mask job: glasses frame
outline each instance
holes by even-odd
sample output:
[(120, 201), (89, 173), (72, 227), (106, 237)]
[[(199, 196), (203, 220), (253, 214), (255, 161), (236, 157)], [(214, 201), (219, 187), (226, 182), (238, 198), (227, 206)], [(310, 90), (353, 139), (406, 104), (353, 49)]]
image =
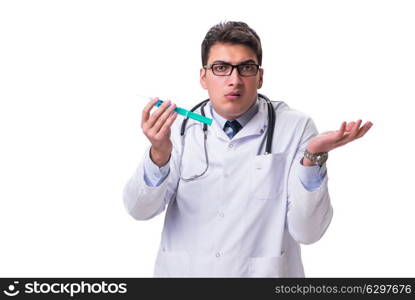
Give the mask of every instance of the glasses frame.
[[(208, 65), (204, 66), (205, 69), (208, 70), (210, 69), (215, 76), (230, 76), (235, 68), (237, 69), (239, 76), (244, 77), (253, 77), (257, 75), (260, 68), (260, 66), (259, 64), (249, 63), (243, 63), (236, 65), (231, 65), (233, 64), (222, 62), (224, 63), (215, 63)], [(231, 66), (231, 69), (229, 73), (224, 75), (220, 74), (220, 75), (215, 73), (213, 69), (213, 67), (216, 65), (224, 65)], [(242, 75), (240, 69), (240, 67), (245, 66), (248, 65), (256, 66), (256, 70), (255, 74), (251, 75)]]

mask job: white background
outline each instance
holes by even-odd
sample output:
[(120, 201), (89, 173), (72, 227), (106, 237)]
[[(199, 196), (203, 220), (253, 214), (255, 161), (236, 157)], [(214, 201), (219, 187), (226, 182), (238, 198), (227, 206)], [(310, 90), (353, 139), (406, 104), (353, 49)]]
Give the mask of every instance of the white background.
[(412, 140), (414, 135), (415, 67), (415, 1), (322, 0), (308, 1), (117, 1), (0, 1), (0, 276), (82, 276), (151, 277), (163, 222), (164, 214), (148, 221), (136, 221), (127, 214), (122, 204), (122, 189), (141, 159), (148, 143), (140, 128), (141, 112), (146, 103), (135, 94), (151, 95), (173, 100), (178, 106), (189, 108), (208, 96), (199, 84), (200, 45), (208, 29), (222, 20), (243, 20), (260, 34), (263, 44), (265, 77), (262, 92), (274, 100), (281, 100), (311, 116), (321, 131), (338, 129), (342, 120), (370, 120), (375, 124), (364, 138), (331, 152), (329, 160), (329, 185), (334, 211), (334, 218), (325, 236), (317, 243), (302, 247), (306, 277), (415, 276), (415, 198), (413, 190), (414, 150)]

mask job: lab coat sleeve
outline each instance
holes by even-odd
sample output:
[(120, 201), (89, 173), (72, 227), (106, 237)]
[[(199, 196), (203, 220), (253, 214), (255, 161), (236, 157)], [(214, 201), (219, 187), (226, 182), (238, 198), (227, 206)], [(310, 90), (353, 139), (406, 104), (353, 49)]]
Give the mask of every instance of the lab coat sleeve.
[(168, 175), (170, 169), (169, 167), (169, 163), (167, 163), (163, 166), (162, 167), (158, 167), (152, 160), (150, 156), (150, 148), (148, 152), (147, 150), (147, 156), (146, 154), (143, 161), (144, 171), (144, 180), (147, 186), (155, 187), (160, 185), (165, 179)]
[[(169, 168), (167, 177), (157, 186), (153, 186), (147, 185), (144, 176), (145, 172), (144, 163), (146, 159), (146, 156), (143, 158), (133, 176), (129, 180), (125, 186), (123, 192), (124, 205), (128, 213), (134, 218), (138, 220), (147, 220), (159, 214), (165, 210), (166, 206), (176, 195), (178, 181), (177, 162), (178, 155), (176, 150), (173, 145), (173, 150), (168, 164)], [(144, 155), (149, 155), (149, 147)]]
[(320, 167), (318, 166), (304, 166), (301, 161), (303, 160), (300, 161), (302, 165), (303, 166), (299, 168), (299, 177), (304, 187), (309, 191), (311, 191), (317, 189), (322, 183), (323, 182), (327, 172), (326, 171), (326, 164)]
[(328, 175), (326, 175), (318, 188), (311, 190), (307, 190), (302, 183), (299, 175), (303, 166), (300, 162), (309, 140), (318, 134), (316, 127), (312, 119), (308, 118), (305, 122), (305, 126), (302, 127), (302, 134), (300, 133), (301, 138), (289, 172), (288, 184), (287, 223), (288, 229), (292, 237), (298, 242), (304, 244), (310, 244), (316, 242), (323, 236), (331, 221), (333, 213), (328, 188)]

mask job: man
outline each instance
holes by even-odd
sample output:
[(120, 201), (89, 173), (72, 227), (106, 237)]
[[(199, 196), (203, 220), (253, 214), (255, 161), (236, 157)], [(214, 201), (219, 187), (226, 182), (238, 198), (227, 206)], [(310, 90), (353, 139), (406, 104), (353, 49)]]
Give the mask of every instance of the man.
[(276, 118), (272, 140), (272, 154), (264, 154), (263, 150), (268, 129), (268, 116), (267, 102), (256, 92), (263, 84), (262, 53), (260, 38), (247, 24), (240, 22), (227, 22), (216, 25), (209, 30), (202, 44), (202, 67), (200, 71), (200, 83), (208, 92), (210, 100), (204, 108), (206, 116), (213, 119), (204, 139), (203, 123), (188, 119), (183, 138), (180, 134), (182, 116), (176, 121), (175, 105), (168, 100), (150, 115), (151, 110), (158, 99), (152, 99), (143, 110), (141, 128), (151, 144), (136, 172), (124, 188), (124, 204), (130, 215), (139, 220), (149, 219), (161, 213), (167, 207), (163, 232), (155, 268), (155, 277), (303, 277), (304, 273), (299, 245), (317, 242), (327, 229), (332, 217), (332, 211), (327, 184), (328, 179), (325, 162), (328, 152), (365, 135), (372, 125), (369, 121), (361, 127), (362, 121), (342, 123), (340, 129), (318, 135), (315, 125), (311, 119), (298, 111), (292, 110), (283, 102), (272, 102)]

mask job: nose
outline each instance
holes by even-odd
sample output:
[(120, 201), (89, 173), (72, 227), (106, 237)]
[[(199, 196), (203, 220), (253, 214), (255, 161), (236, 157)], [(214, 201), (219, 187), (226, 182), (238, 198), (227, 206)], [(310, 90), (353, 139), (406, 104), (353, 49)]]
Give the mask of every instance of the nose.
[(232, 72), (228, 77), (228, 85), (231, 86), (237, 86), (242, 84), (243, 82), (243, 81), (237, 69), (238, 68), (233, 68)]

